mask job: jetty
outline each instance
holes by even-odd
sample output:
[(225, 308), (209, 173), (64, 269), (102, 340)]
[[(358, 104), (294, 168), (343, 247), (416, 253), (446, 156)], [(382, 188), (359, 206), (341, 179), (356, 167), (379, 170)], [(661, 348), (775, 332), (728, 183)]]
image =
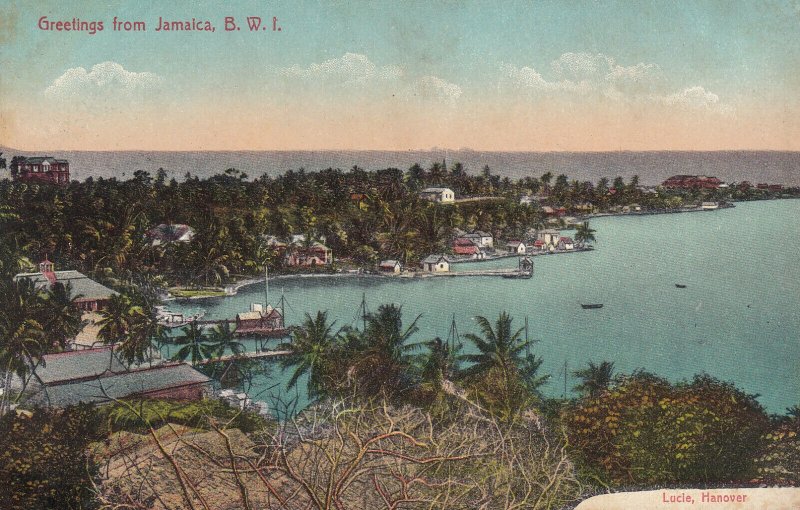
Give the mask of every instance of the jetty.
[(195, 364), (200, 365), (221, 362), (225, 362), (243, 358), (250, 359), (273, 359), (283, 357), (292, 353), (286, 350), (265, 350), (267, 351), (253, 352), (246, 352), (236, 355), (223, 355), (223, 356), (200, 360)]
[(486, 270), (451, 271), (435, 272), (418, 272), (414, 274), (414, 277), (422, 278), (433, 277), (446, 277), (469, 276), (498, 276), (502, 277), (513, 276), (519, 276), (528, 275), (529, 272), (516, 269), (488, 269)]
[(233, 333), (238, 336), (257, 336), (277, 338), (281, 338), (289, 336), (290, 332), (289, 328), (283, 327), (276, 327), (272, 324), (261, 321), (256, 321), (252, 324), (243, 320), (238, 321), (234, 319), (219, 319), (217, 320), (198, 320), (194, 322), (200, 327), (205, 328), (212, 327), (226, 323), (235, 326)]

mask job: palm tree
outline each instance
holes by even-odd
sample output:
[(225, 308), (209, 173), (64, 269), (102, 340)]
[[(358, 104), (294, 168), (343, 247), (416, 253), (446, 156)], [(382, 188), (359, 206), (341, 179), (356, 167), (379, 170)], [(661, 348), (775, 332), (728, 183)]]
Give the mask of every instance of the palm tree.
[(158, 322), (158, 318), (154, 312), (147, 312), (143, 307), (133, 307), (128, 322), (129, 330), (120, 343), (119, 352), (122, 359), (131, 366), (134, 362), (141, 364), (147, 359), (152, 364), (154, 340), (159, 344), (166, 338), (166, 331)]
[(280, 345), (279, 349), (289, 351), (290, 354), (281, 361), (281, 366), (284, 370), (290, 367), (294, 367), (294, 371), (287, 385), (287, 389), (295, 386), (300, 378), (305, 374), (309, 374), (307, 386), (309, 396), (313, 397), (324, 394), (326, 390), (324, 372), (326, 365), (331, 362), (338, 337), (338, 333), (332, 332), (336, 321), (328, 323), (327, 312), (318, 311), (315, 318), (306, 312), (304, 321), (301, 326), (295, 329), (291, 342)]
[(195, 320), (181, 330), (183, 334), (175, 339), (174, 343), (182, 346), (172, 358), (174, 360), (185, 361), (190, 358), (190, 364), (195, 365), (212, 356), (214, 348), (206, 343), (207, 338)]
[(234, 355), (240, 355), (244, 350), (244, 345), (236, 339), (234, 332), (231, 328), (229, 322), (223, 321), (216, 326), (211, 332), (208, 338), (212, 346), (215, 356), (220, 357), (228, 350)]
[(575, 236), (575, 240), (582, 246), (587, 242), (592, 241), (596, 241), (594, 234), (596, 231), (590, 228), (588, 221), (585, 221), (581, 224), (577, 225), (576, 230)]
[(575, 386), (574, 389), (592, 398), (595, 397), (608, 388), (612, 380), (614, 363), (612, 362), (604, 361), (597, 365), (590, 361), (587, 368), (574, 371), (574, 375), (581, 379), (581, 383)]
[(4, 389), (0, 403), (0, 416), (6, 411), (11, 397), (9, 389), (12, 375), (16, 374), (23, 382), (23, 389), (28, 380), (28, 375), (33, 371), (49, 348), (47, 336), (42, 325), (38, 319), (42, 307), (41, 296), (31, 280), (24, 279), (17, 282), (4, 282), (0, 288), (0, 370), (4, 377)]
[(360, 391), (367, 396), (383, 395), (391, 397), (401, 394), (413, 386), (412, 373), (412, 358), (410, 353), (418, 349), (421, 344), (408, 344), (407, 342), (418, 330), (417, 323), (419, 316), (405, 329), (402, 325), (402, 307), (392, 304), (384, 304), (379, 307), (376, 313), (368, 314), (365, 331), (361, 335), (361, 341), (356, 347), (356, 352), (351, 353), (351, 358), (357, 360), (352, 367)]
[(451, 349), (449, 343), (436, 336), (434, 339), (418, 344), (426, 349), (426, 353), (415, 356), (416, 367), (420, 380), (422, 386), (429, 388), (436, 392), (441, 390), (445, 382), (454, 379), (459, 372), (458, 347)]
[(530, 393), (541, 397), (539, 390), (541, 386), (542, 386), (548, 382), (550, 378), (550, 374), (538, 375), (538, 371), (543, 362), (543, 358), (527, 353), (520, 369), (521, 376), (526, 387)]
[(493, 328), (489, 320), (481, 316), (475, 317), (483, 337), (470, 333), (464, 337), (474, 344), (480, 353), (463, 355), (461, 359), (473, 364), (464, 371), (464, 376), (481, 376), (493, 369), (499, 369), (504, 373), (513, 371), (524, 365), (525, 359), (522, 354), (526, 346), (521, 337), (524, 327), (512, 333), (511, 326), (513, 319), (505, 312), (501, 312)]
[(549, 376), (538, 376), (537, 372), (543, 361), (528, 353), (529, 344), (521, 338), (522, 328), (512, 332), (512, 318), (505, 312), (501, 312), (494, 326), (484, 317), (476, 317), (482, 336), (470, 333), (464, 336), (477, 348), (478, 353), (463, 355), (460, 359), (473, 364), (462, 371), (462, 378), (473, 385), (477, 390), (479, 398), (503, 419), (510, 421), (534, 398), (538, 397), (538, 388), (548, 380)]
[(98, 333), (98, 337), (106, 344), (111, 345), (109, 363), (109, 368), (113, 362), (113, 354), (115, 346), (118, 342), (126, 342), (131, 331), (131, 322), (134, 314), (139, 312), (139, 308), (133, 306), (130, 299), (126, 296), (119, 294), (115, 294), (110, 299), (107, 306), (99, 312), (101, 318), (96, 322), (100, 327)]
[(71, 297), (71, 284), (64, 285), (57, 281), (53, 286), (44, 293), (45, 306), (44, 315), (42, 319), (43, 327), (53, 343), (57, 343), (61, 349), (65, 349), (69, 340), (74, 339), (83, 328), (85, 324), (82, 318), (82, 314), (75, 301), (83, 296), (77, 295)]

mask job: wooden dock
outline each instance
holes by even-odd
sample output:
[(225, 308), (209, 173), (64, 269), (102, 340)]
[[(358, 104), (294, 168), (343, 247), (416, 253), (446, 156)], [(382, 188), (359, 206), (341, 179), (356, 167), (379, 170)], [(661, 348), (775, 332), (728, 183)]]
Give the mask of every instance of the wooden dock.
[[(233, 330), (233, 334), (239, 336), (256, 336), (268, 338), (284, 338), (290, 336), (290, 332), (289, 328), (273, 328), (250, 327), (246, 328), (236, 328)], [(196, 320), (197, 325), (202, 328), (211, 327), (215, 326), (219, 324), (227, 323), (236, 326), (236, 320), (232, 319), (220, 319), (218, 320)]]
[(292, 352), (284, 350), (268, 350), (270, 351), (252, 352), (245, 352), (238, 355), (228, 355), (202, 360), (196, 364), (201, 365), (219, 362), (225, 362), (240, 358), (255, 359), (274, 359), (289, 355)]
[(419, 272), (413, 276), (421, 278), (434, 277), (446, 277), (469, 276), (499, 276), (503, 277), (508, 276), (519, 276), (529, 273), (516, 269), (489, 269), (485, 270), (452, 271), (442, 272)]

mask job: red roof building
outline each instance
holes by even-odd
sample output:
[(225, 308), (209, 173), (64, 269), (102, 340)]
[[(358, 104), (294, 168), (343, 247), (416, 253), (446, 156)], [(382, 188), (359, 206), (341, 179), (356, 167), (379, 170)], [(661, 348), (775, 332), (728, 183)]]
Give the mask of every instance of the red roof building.
[(20, 158), (12, 162), (11, 171), (15, 179), (19, 181), (44, 182), (58, 184), (68, 184), (70, 180), (69, 165), (68, 160), (58, 159), (48, 156), (38, 157)]
[(472, 240), (461, 237), (463, 238), (455, 238), (453, 245), (453, 253), (457, 255), (477, 255), (480, 251)]
[(663, 182), (662, 186), (669, 189), (714, 189), (719, 188), (722, 183), (720, 179), (712, 176), (692, 175), (674, 175)]

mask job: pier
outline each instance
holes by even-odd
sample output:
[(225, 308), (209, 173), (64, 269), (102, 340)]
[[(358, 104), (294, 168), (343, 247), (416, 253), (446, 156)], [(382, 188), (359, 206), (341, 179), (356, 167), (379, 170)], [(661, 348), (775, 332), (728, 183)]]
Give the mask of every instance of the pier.
[(437, 277), (477, 276), (490, 276), (513, 277), (524, 277), (531, 274), (527, 271), (521, 271), (517, 269), (488, 269), (486, 270), (450, 271), (434, 272), (419, 272), (413, 275), (418, 278)]
[[(289, 336), (291, 331), (287, 328), (277, 328), (262, 326), (242, 326), (234, 328), (233, 333), (238, 336), (259, 336), (273, 338), (280, 338)], [(211, 327), (225, 323), (236, 326), (238, 322), (234, 319), (220, 319), (218, 320), (198, 320), (192, 321), (202, 328)]]
[(275, 359), (289, 355), (292, 352), (284, 350), (267, 350), (269, 351), (251, 352), (246, 352), (236, 355), (225, 355), (218, 357), (205, 359), (196, 363), (198, 365), (202, 365), (219, 362), (225, 362), (243, 358), (252, 359)]

